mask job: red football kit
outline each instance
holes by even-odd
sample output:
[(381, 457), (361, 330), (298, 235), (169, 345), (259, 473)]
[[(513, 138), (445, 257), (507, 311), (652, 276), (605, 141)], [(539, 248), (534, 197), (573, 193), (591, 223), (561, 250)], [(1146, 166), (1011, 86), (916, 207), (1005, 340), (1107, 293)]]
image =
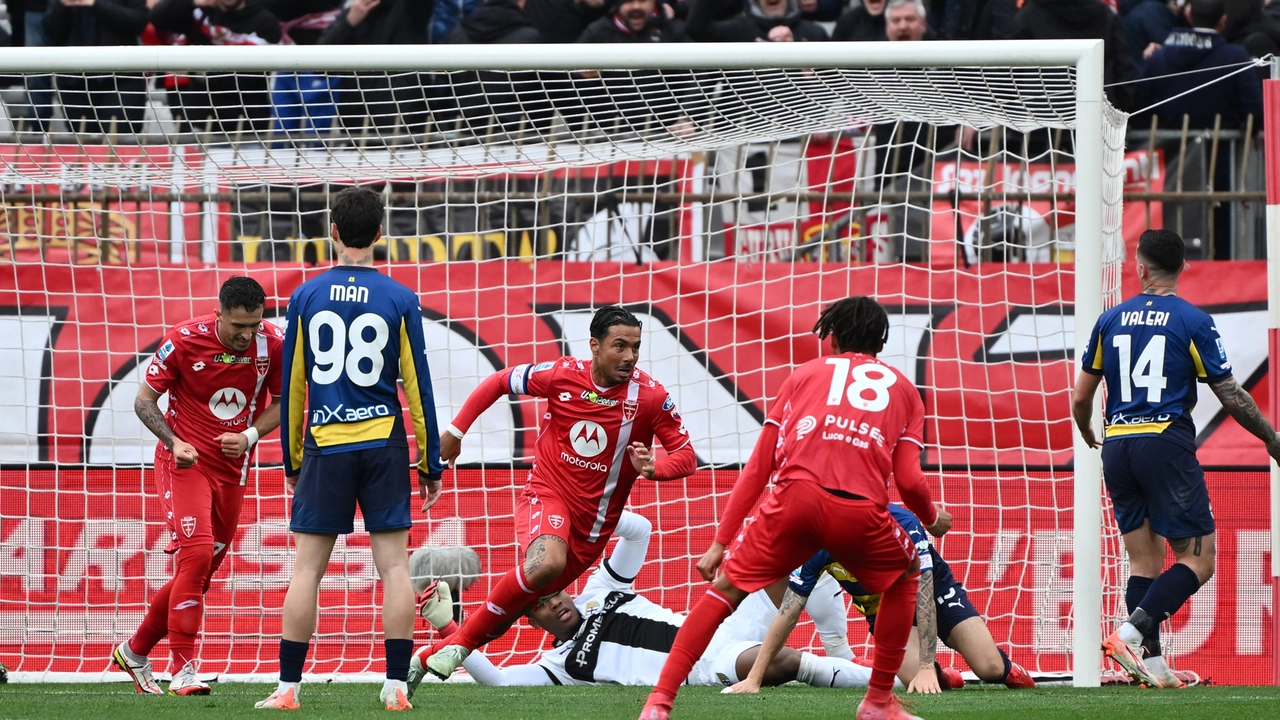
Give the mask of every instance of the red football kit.
[(133, 654), (145, 657), (162, 638), (169, 636), (172, 659), (170, 671), (176, 674), (195, 658), (196, 637), (202, 624), (203, 596), (236, 534), (253, 447), (237, 459), (223, 456), (219, 435), (246, 431), (281, 389), (283, 330), (264, 321), (244, 354), (225, 346), (217, 335), (216, 316), (210, 314), (175, 326), (165, 337), (151, 361), (144, 379), (154, 392), (169, 395), (165, 420), (177, 438), (196, 447), (198, 461), (189, 468), (178, 468), (172, 451), (159, 442), (155, 454), (155, 477), (166, 519), (169, 542), (165, 552), (176, 553), (174, 577), (153, 595), (141, 626), (127, 644)]
[[(919, 454), (923, 447), (924, 405), (915, 387), (897, 370), (869, 355), (847, 353), (808, 361), (786, 380), (768, 417), (750, 459), (736, 483), (716, 538), (722, 543), (737, 533), (744, 517), (776, 468), (776, 488), (727, 554), (721, 570), (733, 587), (749, 593), (772, 584), (824, 548), (872, 593), (882, 593), (869, 697), (885, 701), (902, 658), (914, 613), (918, 574), (907, 574), (916, 556), (913, 542), (887, 511), (889, 477), (895, 475), (904, 503), (929, 527), (938, 518), (920, 468)], [(733, 600), (713, 587), (693, 610), (678, 636), (647, 706), (670, 706), (680, 685), (718, 627), (734, 608)]]
[(535, 446), (535, 462), (514, 512), (522, 552), (539, 536), (554, 535), (567, 544), (566, 566), (557, 578), (543, 587), (532, 588), (519, 563), (495, 585), (483, 606), (467, 618), (457, 633), (437, 643), (424, 657), (439, 651), (444, 645), (459, 645), (472, 650), (501, 635), (533, 599), (561, 591), (575, 581), (601, 555), (621, 515), (637, 476), (626, 449), (633, 441), (651, 445), (655, 435), (670, 454), (654, 464), (654, 481), (685, 477), (696, 469), (696, 456), (673, 400), (660, 383), (636, 369), (625, 383), (602, 389), (593, 382), (590, 361), (565, 356), (553, 362), (515, 366), (489, 376), (469, 397), (448, 431), (465, 433), (480, 414), (502, 396), (511, 393), (547, 398), (548, 405)]
[[(515, 508), (515, 520), (522, 550), (541, 534), (556, 535), (569, 545), (569, 561), (557, 587), (541, 588), (546, 595), (569, 586), (599, 557), (619, 520), (637, 476), (625, 449), (636, 441), (651, 445), (655, 435), (671, 456), (688, 447), (690, 439), (673, 401), (661, 384), (637, 368), (627, 382), (610, 388), (597, 388), (592, 378), (590, 361), (565, 356), (553, 362), (515, 366), (495, 373), (471, 395), (452, 425), (464, 433), (483, 410), (507, 393), (545, 398), (549, 403), (535, 444), (534, 464)], [(682, 464), (678, 478), (694, 470), (693, 463)], [(691, 451), (678, 457), (697, 462)]]
[(223, 344), (215, 330), (216, 316), (210, 315), (193, 319), (172, 328), (158, 348), (144, 378), (155, 392), (169, 395), (165, 419), (176, 437), (196, 447), (199, 459), (191, 468), (177, 468), (171, 450), (158, 442), (155, 457), (156, 478), (171, 539), (166, 551), (171, 553), (184, 544), (215, 544), (219, 551), (234, 537), (253, 448), (237, 459), (224, 456), (217, 438), (224, 433), (245, 431), (281, 389), (283, 330), (265, 321), (247, 351), (241, 354)]

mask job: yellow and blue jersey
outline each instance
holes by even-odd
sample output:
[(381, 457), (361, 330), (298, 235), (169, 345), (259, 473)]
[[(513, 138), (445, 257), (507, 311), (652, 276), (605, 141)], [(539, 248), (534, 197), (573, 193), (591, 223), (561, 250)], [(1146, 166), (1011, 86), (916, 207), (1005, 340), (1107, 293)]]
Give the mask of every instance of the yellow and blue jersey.
[(1107, 389), (1105, 405), (1105, 439), (1141, 436), (1160, 436), (1195, 450), (1195, 428), (1190, 414), (1197, 401), (1196, 382), (1217, 382), (1231, 377), (1231, 366), (1212, 317), (1181, 298), (1170, 295), (1141, 294), (1101, 314), (1095, 326), (1082, 359), (1082, 370), (1105, 378)]
[(370, 267), (338, 266), (300, 285), (290, 297), (286, 319), (281, 426), (286, 473), (299, 473), (304, 453), (332, 454), (381, 447), (408, 447), (397, 380), (402, 378), (417, 447), (419, 472), (435, 479), (441, 474), (437, 420), (418, 299), (410, 289)]
[[(877, 615), (881, 597), (879, 593), (871, 593), (859, 583), (857, 579), (825, 550), (820, 550), (800, 567), (792, 572), (789, 579), (789, 586), (792, 591), (806, 598), (811, 595), (823, 572), (830, 574), (851, 598), (851, 603), (865, 618)], [(897, 504), (890, 504), (888, 508), (892, 516), (911, 538), (916, 548), (921, 572), (934, 569), (935, 561), (942, 562), (940, 557), (936, 557), (926, 531), (919, 519), (909, 510)]]

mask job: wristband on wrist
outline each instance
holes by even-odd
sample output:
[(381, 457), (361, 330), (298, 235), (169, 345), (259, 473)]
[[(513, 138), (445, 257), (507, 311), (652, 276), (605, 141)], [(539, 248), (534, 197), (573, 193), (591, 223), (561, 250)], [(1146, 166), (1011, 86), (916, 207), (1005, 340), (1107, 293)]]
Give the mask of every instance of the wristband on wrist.
[(456, 438), (460, 440), (464, 438), (465, 434), (464, 432), (460, 430), (451, 423), (445, 429), (448, 433), (452, 435)]
[(246, 431), (242, 431), (240, 434), (244, 435), (248, 441), (248, 446), (251, 447), (256, 444), (260, 436), (257, 428), (250, 426)]

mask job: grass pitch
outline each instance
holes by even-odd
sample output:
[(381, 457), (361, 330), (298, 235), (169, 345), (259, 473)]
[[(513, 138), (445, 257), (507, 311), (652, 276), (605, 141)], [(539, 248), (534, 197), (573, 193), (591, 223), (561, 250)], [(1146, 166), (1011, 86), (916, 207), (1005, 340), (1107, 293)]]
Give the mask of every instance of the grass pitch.
[[(1060, 720), (1083, 718), (1119, 718), (1171, 720), (1272, 720), (1280, 717), (1280, 687), (1203, 687), (1177, 691), (1146, 691), (1133, 688), (1079, 689), (1057, 688), (1013, 692), (1002, 688), (971, 687), (937, 696), (912, 698), (914, 711), (928, 720)], [(211, 696), (187, 698), (136, 695), (129, 684), (0, 684), (0, 718), (159, 720), (170, 718), (224, 718), (254, 716), (253, 703), (269, 694), (273, 687), (265, 684), (215, 684)], [(456, 720), (635, 720), (649, 689), (616, 687), (492, 688), (467, 684), (423, 685), (410, 716)], [(675, 712), (676, 720), (780, 720), (792, 718), (849, 720), (863, 692), (791, 686), (767, 690), (758, 696), (721, 696), (715, 688), (683, 688)], [(378, 685), (348, 684), (307, 684), (303, 688), (299, 718), (386, 718), (377, 701)]]

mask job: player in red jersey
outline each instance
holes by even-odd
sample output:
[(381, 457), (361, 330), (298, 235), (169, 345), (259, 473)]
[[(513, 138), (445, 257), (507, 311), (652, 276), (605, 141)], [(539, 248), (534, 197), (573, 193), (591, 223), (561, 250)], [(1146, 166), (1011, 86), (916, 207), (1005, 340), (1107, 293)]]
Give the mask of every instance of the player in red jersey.
[[(142, 623), (132, 637), (114, 650), (113, 661), (132, 678), (139, 694), (163, 693), (151, 674), (150, 651), (166, 634), (171, 644), (170, 695), (208, 695), (210, 687), (197, 679), (195, 646), (203, 615), (202, 597), (223, 560), (237, 529), (253, 445), (280, 424), (280, 405), (270, 401), (280, 392), (283, 331), (262, 319), (266, 297), (259, 283), (248, 277), (232, 277), (220, 287), (218, 308), (213, 314), (192, 319), (171, 329), (154, 355), (134, 403), (137, 416), (159, 439), (155, 454), (155, 480), (164, 511), (170, 541), (165, 551), (175, 555), (174, 577), (154, 594)], [(162, 414), (157, 402), (166, 392), (169, 396), (167, 412)]]
[[(734, 533), (776, 468), (778, 485), (726, 558), (722, 571), (681, 628), (660, 677), (641, 714), (642, 720), (667, 719), (675, 694), (718, 627), (749, 593), (772, 584), (824, 548), (872, 593), (882, 593), (870, 689), (857, 710), (857, 720), (907, 720), (913, 717), (901, 709), (892, 691), (895, 674), (901, 664), (915, 610), (919, 564), (913, 541), (888, 512), (888, 483), (892, 472), (904, 502), (936, 536), (950, 528), (951, 516), (933, 504), (919, 464), (923, 440), (924, 407), (917, 389), (897, 370), (875, 359), (887, 338), (889, 326), (885, 310), (870, 297), (852, 297), (834, 303), (822, 312), (813, 330), (823, 339), (830, 337), (834, 355), (806, 362), (786, 380), (762, 429), (753, 453), (735, 485), (720, 531)], [(723, 542), (716, 542), (697, 566), (708, 581), (725, 556)]]
[[(590, 567), (606, 547), (638, 474), (659, 481), (685, 477), (696, 469), (696, 456), (673, 400), (660, 383), (635, 368), (641, 343), (641, 323), (631, 312), (617, 305), (598, 309), (590, 324), (592, 360), (567, 357), (534, 365), (519, 365), (493, 374), (474, 390), (453, 422), (441, 436), (441, 457), (452, 465), (461, 451), (461, 440), (478, 415), (507, 393), (545, 397), (549, 404), (535, 446), (535, 463), (515, 509), (515, 523), (525, 560), (495, 585), (482, 609), (468, 617), (456, 634), (425, 652), (427, 670), (444, 679), (451, 675), (471, 651), (505, 632), (532, 600), (564, 590)], [(656, 463), (648, 447), (656, 435), (669, 455)]]

